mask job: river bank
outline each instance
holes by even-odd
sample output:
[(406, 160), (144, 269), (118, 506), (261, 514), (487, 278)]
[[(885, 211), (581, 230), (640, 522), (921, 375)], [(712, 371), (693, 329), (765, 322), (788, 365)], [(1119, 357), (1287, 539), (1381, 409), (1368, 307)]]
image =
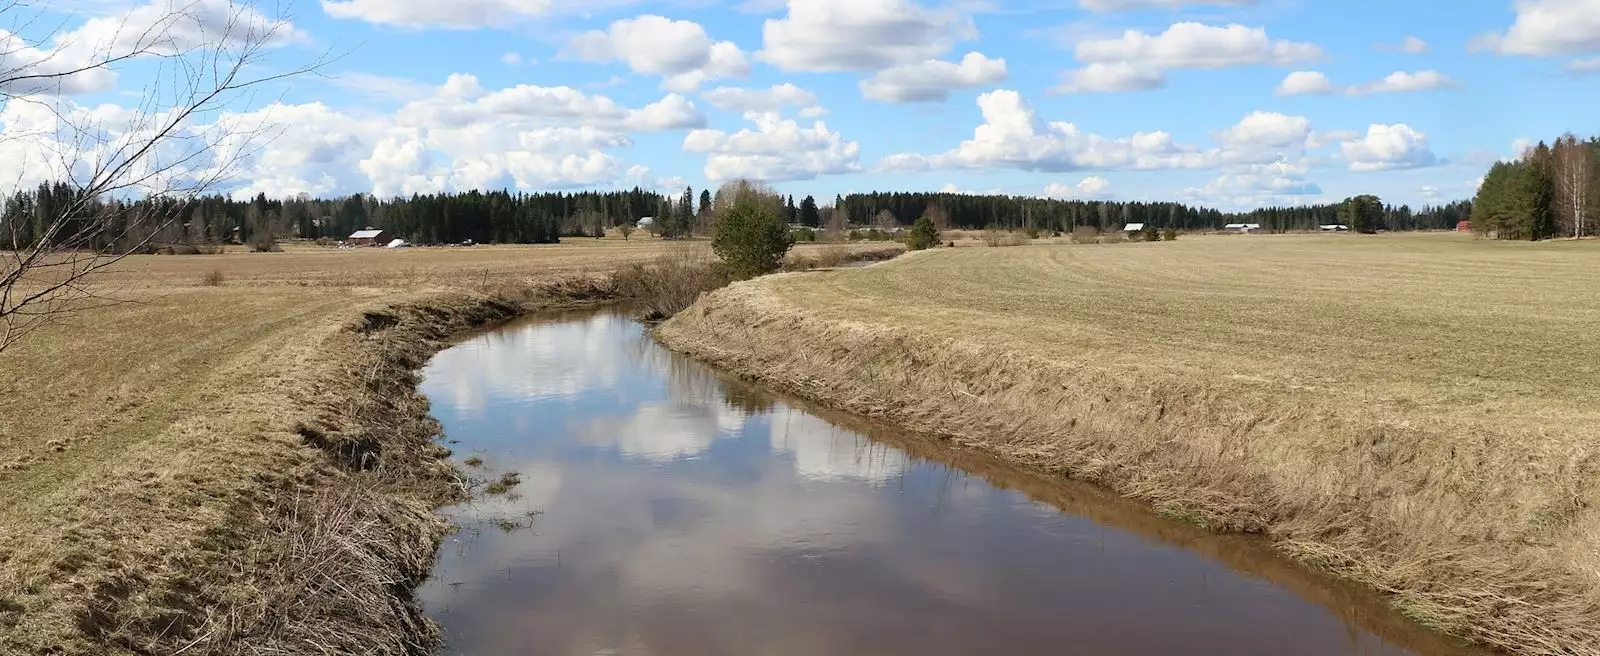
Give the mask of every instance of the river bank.
[[(1437, 322), (1453, 313), (1460, 331), (1479, 329), (1514, 306), (1546, 303), (1567, 288), (1543, 287), (1541, 297), (1518, 296), (1516, 280), (1461, 289), (1476, 305), (1437, 306), (1411, 298), (1413, 288), (1342, 287), (1352, 261), (1393, 262), (1398, 249), (1417, 248), (1407, 279), (1427, 298), (1454, 298), (1449, 267), (1523, 259), (1529, 275), (1544, 279), (1550, 267), (1576, 265), (1569, 255), (1462, 249), (1452, 242), (1379, 240), (1349, 244), (1312, 238), (1139, 246), (996, 249), (918, 254), (864, 270), (782, 275), (739, 284), (714, 293), (658, 328), (669, 347), (750, 379), (837, 408), (944, 438), (1039, 471), (1093, 482), (1218, 531), (1265, 533), (1284, 554), (1384, 592), (1397, 608), (1428, 627), (1520, 654), (1600, 654), (1600, 589), (1594, 573), (1596, 462), (1580, 433), (1552, 429), (1548, 417), (1592, 417), (1593, 411), (1557, 393), (1533, 398), (1526, 393), (1566, 376), (1585, 376), (1510, 336), (1517, 329), (1580, 330), (1576, 317), (1523, 309), (1520, 324), (1493, 324), (1541, 378), (1482, 379), (1483, 360), (1419, 359), (1416, 353), (1452, 341)], [(1363, 327), (1366, 349), (1346, 350), (1297, 337), (1317, 328), (1332, 342)], [(1458, 382), (1462, 368), (1478, 369), (1478, 383)], [(1301, 269), (1253, 270), (1288, 262)], [(1239, 251), (1219, 258), (1216, 247)]]

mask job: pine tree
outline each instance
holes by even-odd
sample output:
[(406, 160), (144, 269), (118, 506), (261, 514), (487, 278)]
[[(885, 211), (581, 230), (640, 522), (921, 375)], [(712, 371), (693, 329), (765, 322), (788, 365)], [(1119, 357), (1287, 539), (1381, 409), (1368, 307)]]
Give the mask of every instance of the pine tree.
[(712, 212), (712, 196), (710, 190), (706, 189), (701, 192), (700, 199), (699, 210), (698, 215), (705, 216)]
[(776, 271), (793, 243), (787, 225), (758, 199), (751, 197), (735, 198), (732, 207), (717, 216), (712, 245), (714, 250), (734, 277), (744, 279)]
[(907, 247), (912, 250), (922, 250), (931, 248), (938, 244), (940, 237), (932, 216), (925, 212), (915, 223), (907, 238)]

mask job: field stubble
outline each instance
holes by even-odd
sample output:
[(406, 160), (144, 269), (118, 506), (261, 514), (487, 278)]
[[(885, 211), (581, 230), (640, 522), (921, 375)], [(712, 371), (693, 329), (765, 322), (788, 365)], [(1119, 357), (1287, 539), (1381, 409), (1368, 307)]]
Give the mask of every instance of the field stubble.
[(939, 250), (865, 269), (772, 276), (715, 292), (659, 329), (667, 344), (746, 375), (838, 407), (900, 423), (1040, 469), (1092, 481), (1217, 529), (1268, 533), (1281, 550), (1388, 593), (1400, 609), (1428, 626), (1522, 654), (1600, 654), (1600, 450), (1592, 436), (1600, 416), (1600, 266), (1600, 243), (1505, 244), (1473, 241), (1456, 235), (1308, 236), (1195, 237), (1172, 243)]

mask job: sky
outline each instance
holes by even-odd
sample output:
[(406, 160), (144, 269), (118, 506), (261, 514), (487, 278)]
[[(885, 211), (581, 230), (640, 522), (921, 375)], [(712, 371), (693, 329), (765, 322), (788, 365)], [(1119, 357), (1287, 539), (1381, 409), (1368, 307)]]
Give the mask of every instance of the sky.
[[(230, 10), (227, 0), (53, 0), (0, 35), (69, 50), (115, 38), (176, 6), (187, 19), (178, 28), (203, 41), (227, 15), (262, 24), (284, 19), (252, 73), (270, 75), (320, 61), (316, 72), (266, 84), (192, 120), (193, 135), (231, 135), (215, 143), (233, 165), (221, 188), (232, 195), (402, 195), (471, 189), (570, 190), (639, 187), (675, 192), (749, 177), (801, 198), (872, 191), (951, 191), (1087, 199), (1178, 201), (1228, 209), (1326, 202), (1370, 192), (1391, 203), (1421, 205), (1471, 197), (1488, 165), (1538, 140), (1600, 131), (1600, 0), (954, 0), (676, 0), (304, 0)], [(163, 60), (148, 57), (69, 79), (52, 99), (54, 115), (14, 98), (0, 112), (0, 137), (56, 135), (51, 116), (97, 116), (111, 132), (130, 129), (121, 118), (161, 103)], [(0, 139), (0, 183), (28, 183), (50, 172), (49, 150), (25, 139)], [(241, 125), (254, 126), (248, 148), (237, 134)], [(0, 58), (10, 65), (32, 51), (13, 51)]]

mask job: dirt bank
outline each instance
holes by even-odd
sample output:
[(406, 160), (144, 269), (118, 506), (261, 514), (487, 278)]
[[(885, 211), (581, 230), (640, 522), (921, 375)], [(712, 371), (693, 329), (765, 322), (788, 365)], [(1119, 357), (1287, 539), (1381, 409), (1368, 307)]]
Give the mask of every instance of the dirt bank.
[[(892, 323), (874, 311), (823, 310), (791, 302), (777, 290), (816, 277), (857, 273), (776, 275), (719, 290), (658, 328), (658, 336), (669, 346), (753, 380), (838, 408), (903, 425), (1034, 469), (1091, 481), (1155, 505), (1162, 512), (1224, 531), (1263, 532), (1290, 556), (1385, 591), (1400, 610), (1429, 626), (1507, 651), (1524, 654), (1600, 654), (1600, 598), (1591, 543), (1581, 539), (1592, 488), (1557, 485), (1590, 462), (1581, 451), (1556, 451), (1557, 442), (1540, 442), (1494, 421), (1419, 410), (1401, 420), (1356, 404), (1330, 403), (1316, 389), (1268, 389), (1237, 377), (1174, 373), (1175, 367), (1120, 362), (1032, 345), (991, 333), (952, 337), (913, 323)], [(920, 255), (878, 269), (919, 270)], [(1504, 445), (1526, 445), (1527, 457), (1507, 457)], [(1543, 521), (1515, 522), (1536, 511)], [(924, 273), (921, 284), (939, 284)], [(1553, 459), (1560, 471), (1545, 471)]]
[[(439, 539), (450, 529), (434, 510), (458, 497), (461, 487), (436, 440), (440, 428), (416, 388), (418, 367), (456, 335), (525, 313), (569, 305), (593, 293), (582, 285), (549, 285), (527, 295), (512, 297), (441, 291), (400, 301), (361, 296), (306, 308), (304, 315), (275, 317), (290, 328), (251, 336), (244, 351), (205, 366), (206, 372), (183, 384), (182, 417), (132, 445), (97, 444), (90, 436), (59, 446), (47, 456), (97, 460), (91, 482), (60, 483), (72, 470), (45, 457), (19, 459), (5, 474), (6, 483), (24, 488), (39, 479), (55, 483), (52, 523), (0, 528), (0, 652), (49, 654), (426, 654), (437, 649), (438, 631), (411, 600), (411, 589), (425, 578)], [(96, 448), (119, 447), (115, 461), (103, 462)], [(131, 413), (156, 413), (149, 402)]]

